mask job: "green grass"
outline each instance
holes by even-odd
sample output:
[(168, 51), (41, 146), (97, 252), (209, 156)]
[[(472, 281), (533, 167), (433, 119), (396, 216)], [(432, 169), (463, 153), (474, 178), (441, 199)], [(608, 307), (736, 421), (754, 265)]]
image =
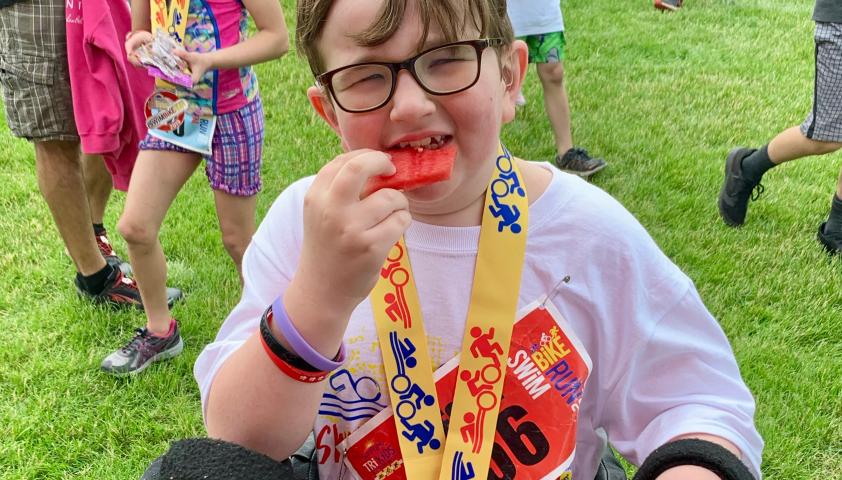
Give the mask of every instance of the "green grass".
[[(619, 199), (635, 214), (669, 256), (694, 279), (709, 309), (721, 321), (758, 403), (757, 423), (766, 442), (763, 469), (768, 479), (842, 479), (842, 300), (840, 260), (829, 261), (814, 238), (817, 226), (826, 214), (839, 168), (840, 154), (804, 160), (774, 170), (766, 177), (767, 195), (751, 207), (749, 222), (742, 230), (726, 228), (718, 218), (716, 202), (724, 156), (732, 145), (760, 145), (782, 129), (801, 122), (811, 105), (813, 66), (811, 2), (778, 0), (690, 0), (679, 14), (659, 14), (648, 0), (565, 0), (568, 52), (565, 64), (576, 143), (609, 160), (610, 166), (593, 181)], [(0, 129), (0, 393), (0, 479), (137, 479), (147, 463), (166, 449), (169, 440), (203, 434), (198, 394), (192, 375), (192, 363), (204, 344), (210, 341), (239, 296), (236, 273), (221, 245), (211, 194), (200, 171), (177, 198), (160, 237), (170, 265), (170, 281), (187, 291), (187, 300), (176, 309), (187, 344), (184, 354), (133, 379), (115, 379), (97, 372), (100, 360), (128, 337), (143, 320), (139, 313), (111, 313), (78, 300), (71, 285), (73, 270), (37, 188), (31, 145)], [(310, 174), (339, 150), (339, 142), (310, 110), (304, 92), (311, 81), (304, 60), (292, 55), (258, 68), (267, 119), (264, 190), (258, 200), (261, 217), (278, 193), (294, 179)], [(532, 69), (525, 90), (529, 103), (502, 135), (510, 148), (524, 158), (545, 159), (553, 155), (553, 143), (540, 99), (540, 86)], [(113, 229), (125, 196), (115, 192), (105, 222)], [(289, 22), (295, 21), (291, 0), (283, 0)], [(120, 252), (126, 245), (113, 234)]]

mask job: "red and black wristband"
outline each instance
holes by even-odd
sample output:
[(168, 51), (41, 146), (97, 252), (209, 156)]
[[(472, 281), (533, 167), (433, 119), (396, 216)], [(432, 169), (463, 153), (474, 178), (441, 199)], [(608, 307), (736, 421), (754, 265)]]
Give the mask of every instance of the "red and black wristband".
[(261, 341), (264, 350), (275, 365), (286, 375), (295, 380), (306, 383), (317, 383), (324, 380), (330, 372), (319, 370), (308, 363), (300, 357), (287, 349), (277, 341), (271, 332), (271, 326), (273, 318), (272, 309), (270, 306), (264, 313), (261, 319), (259, 328)]

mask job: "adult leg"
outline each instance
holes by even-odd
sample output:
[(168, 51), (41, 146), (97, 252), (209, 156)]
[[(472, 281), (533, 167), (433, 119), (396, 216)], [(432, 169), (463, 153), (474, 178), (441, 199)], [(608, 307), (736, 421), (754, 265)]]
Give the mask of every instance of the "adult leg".
[(129, 276), (133, 274), (130, 264), (117, 255), (109, 238), (107, 230), (103, 224), (103, 220), (107, 204), (113, 189), (112, 177), (105, 165), (104, 160), (101, 155), (94, 155), (82, 154), (85, 180), (87, 195), (96, 242), (101, 253), (105, 258), (107, 263), (115, 268), (119, 268), (124, 275)]
[(719, 211), (725, 223), (731, 226), (738, 226), (744, 223), (749, 200), (754, 192), (761, 193), (763, 188), (760, 182), (766, 171), (780, 164), (808, 156), (830, 153), (842, 147), (840, 130), (842, 126), (842, 106), (840, 102), (842, 95), (842, 29), (839, 25), (818, 22), (815, 30), (816, 64), (813, 107), (807, 119), (799, 126), (791, 127), (777, 135), (769, 144), (758, 149), (738, 148), (731, 151), (726, 159), (725, 178), (719, 197)]
[(82, 161), (84, 172), (84, 177), (88, 203), (91, 215), (91, 223), (96, 224), (102, 224), (105, 210), (113, 188), (112, 183), (112, 177), (106, 167), (103, 159), (101, 155), (96, 155), (82, 154)]
[(544, 104), (552, 128), (558, 154), (562, 155), (573, 147), (572, 134), (571, 134), (569, 102), (564, 83), (564, 69), (562, 61), (554, 63), (537, 63), (537, 69), (538, 75), (542, 85), (544, 97)]
[(836, 195), (838, 199), (839, 198), (842, 199), (842, 170), (840, 170), (839, 178), (838, 179)]
[(768, 145), (768, 155), (769, 159), (773, 164), (777, 165), (809, 156), (831, 153), (842, 148), (842, 143), (821, 141), (808, 138), (801, 132), (801, 127), (794, 126), (785, 130), (776, 136)]
[(39, 188), (47, 203), (60, 234), (79, 272), (85, 276), (91, 275), (105, 268), (105, 261), (101, 254), (91, 233), (91, 216), (80, 159), (78, 142), (62, 141), (44, 141), (35, 143), (36, 170)]
[(198, 165), (200, 160), (197, 154), (166, 151), (142, 150), (139, 155), (133, 172), (124, 210), (118, 224), (119, 231), (126, 241), (136, 281), (140, 290), (147, 318), (146, 328), (152, 333), (163, 335), (169, 331), (170, 319), (166, 286), (167, 267), (163, 251), (158, 239), (161, 224), (172, 201)]
[(829, 253), (834, 254), (842, 253), (842, 171), (840, 171), (836, 192), (831, 202), (831, 207), (827, 221), (822, 223), (819, 228), (818, 239), (824, 246)]
[(243, 255), (255, 231), (256, 201), (256, 195), (246, 197), (233, 195), (220, 190), (214, 190), (214, 197), (223, 245), (236, 266), (242, 283), (242, 272), (241, 267)]
[(756, 150), (745, 148), (737, 148), (731, 151), (726, 159), (725, 178), (719, 197), (719, 209), (721, 217), (730, 226), (739, 226), (744, 223), (747, 211), (748, 203), (753, 191), (762, 192), (761, 180), (765, 172), (783, 163), (800, 159), (808, 156), (828, 154), (842, 148), (842, 143), (815, 140), (804, 135), (800, 126), (793, 126), (776, 135), (769, 144)]

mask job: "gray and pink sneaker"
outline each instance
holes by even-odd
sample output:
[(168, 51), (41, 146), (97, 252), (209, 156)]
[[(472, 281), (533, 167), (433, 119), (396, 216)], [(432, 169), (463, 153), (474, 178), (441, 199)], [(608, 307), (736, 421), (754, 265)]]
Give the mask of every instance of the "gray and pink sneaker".
[(176, 321), (172, 318), (168, 334), (162, 337), (154, 335), (145, 328), (139, 328), (135, 330), (135, 334), (131, 340), (122, 347), (112, 353), (104, 359), (101, 365), (101, 370), (112, 375), (119, 376), (136, 374), (141, 372), (154, 362), (170, 359), (180, 354), (183, 349), (183, 342), (180, 336), (178, 325)]

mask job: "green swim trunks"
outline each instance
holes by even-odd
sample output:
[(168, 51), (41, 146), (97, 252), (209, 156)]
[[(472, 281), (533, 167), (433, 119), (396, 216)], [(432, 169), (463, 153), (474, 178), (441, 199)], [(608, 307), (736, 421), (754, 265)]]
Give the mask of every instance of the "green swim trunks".
[(560, 63), (564, 58), (564, 47), (566, 43), (563, 31), (519, 37), (517, 37), (528, 45), (528, 58), (529, 63)]

